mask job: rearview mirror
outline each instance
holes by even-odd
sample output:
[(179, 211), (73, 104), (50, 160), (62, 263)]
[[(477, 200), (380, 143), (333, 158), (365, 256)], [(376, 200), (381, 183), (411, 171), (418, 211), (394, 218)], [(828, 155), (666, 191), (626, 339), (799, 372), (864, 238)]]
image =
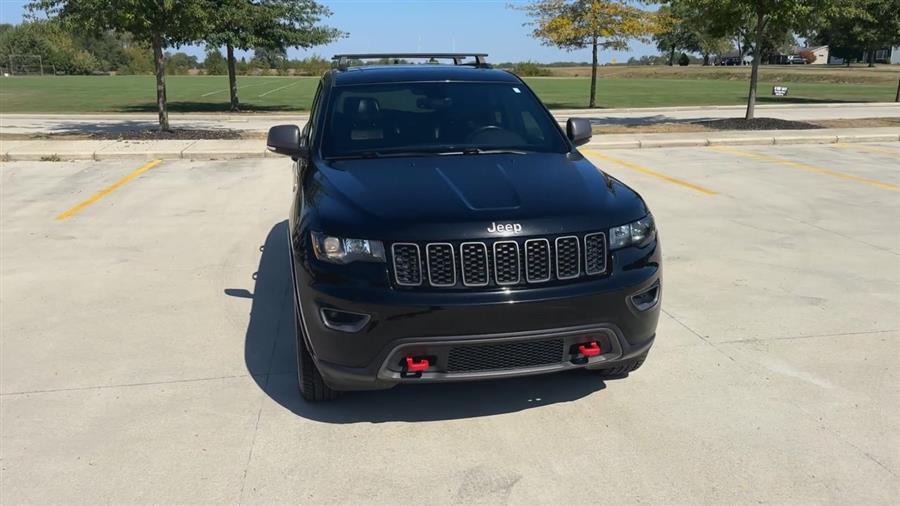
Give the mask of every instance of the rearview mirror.
[(566, 129), (567, 136), (575, 146), (579, 146), (589, 142), (592, 136), (592, 126), (590, 120), (586, 118), (569, 118), (567, 122)]
[(295, 125), (279, 125), (270, 128), (267, 137), (267, 149), (275, 153), (292, 157), (293, 158), (298, 158), (304, 154), (305, 150), (301, 143), (301, 133), (299, 128)]

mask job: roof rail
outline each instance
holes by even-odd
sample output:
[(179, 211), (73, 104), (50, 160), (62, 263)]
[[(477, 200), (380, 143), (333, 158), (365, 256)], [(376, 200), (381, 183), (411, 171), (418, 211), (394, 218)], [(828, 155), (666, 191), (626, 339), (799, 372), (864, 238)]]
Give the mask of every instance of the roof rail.
[[(333, 56), (332, 60), (336, 61), (338, 69), (344, 69), (348, 68), (350, 60), (359, 59), (392, 59), (397, 60), (409, 58), (438, 59), (451, 59), (455, 65), (471, 65), (481, 68), (490, 68), (486, 61), (487, 53), (371, 53), (369, 54), (338, 54)], [(461, 63), (462, 60), (469, 57), (475, 57), (475, 63)]]

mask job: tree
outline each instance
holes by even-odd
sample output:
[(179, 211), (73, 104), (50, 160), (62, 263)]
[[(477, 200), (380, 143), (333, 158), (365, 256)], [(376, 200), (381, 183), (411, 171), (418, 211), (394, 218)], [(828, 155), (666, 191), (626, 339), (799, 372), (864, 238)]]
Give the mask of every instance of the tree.
[[(822, 22), (812, 30), (811, 39), (820, 44), (827, 44), (836, 48), (848, 49), (853, 48), (866, 50), (869, 66), (874, 66), (874, 53), (879, 48), (893, 46), (900, 42), (900, 0), (857, 0), (845, 4), (827, 13)], [(855, 52), (851, 49), (847, 55), (847, 63)]]
[(710, 32), (716, 35), (739, 32), (749, 43), (748, 45), (753, 56), (746, 113), (745, 118), (749, 120), (754, 118), (760, 62), (767, 51), (784, 41), (784, 37), (792, 32), (801, 32), (812, 26), (817, 15), (821, 15), (828, 11), (837, 0), (682, 0), (688, 5), (710, 21)]
[[(207, 42), (216, 46), (225, 46), (230, 94), (230, 109), (237, 112), (240, 108), (236, 80), (236, 64), (234, 49), (248, 50), (252, 48), (260, 48), (279, 51), (284, 54), (289, 47), (301, 47), (306, 48), (328, 43), (344, 35), (338, 30), (324, 26), (318, 26), (319, 20), (332, 14), (329, 9), (311, 0), (220, 0), (216, 9), (209, 12), (208, 32), (205, 38)], [(271, 65), (270, 69), (280, 66), (280, 60), (277, 65)]]
[(200, 39), (205, 32), (206, 13), (214, 10), (217, 3), (211, 0), (34, 0), (28, 5), (31, 11), (45, 11), (50, 17), (59, 19), (73, 28), (92, 34), (98, 34), (110, 30), (129, 33), (135, 41), (149, 44), (153, 50), (156, 79), (157, 108), (160, 130), (169, 130), (165, 77), (164, 48), (194, 42)]
[(533, 27), (532, 36), (541, 40), (544, 45), (554, 46), (570, 51), (590, 47), (592, 51), (592, 66), (589, 107), (596, 108), (596, 86), (599, 49), (627, 50), (632, 39), (644, 39), (657, 31), (656, 18), (655, 14), (642, 9), (625, 0), (535, 0), (528, 4), (517, 8), (522, 10), (533, 20), (527, 24)]
[(286, 50), (282, 48), (260, 47), (253, 48), (254, 55), (252, 60), (261, 68), (266, 69), (275, 69), (280, 67), (287, 58)]
[(78, 38), (58, 23), (44, 20), (22, 23), (0, 33), (0, 62), (13, 65), (10, 61), (10, 55), (39, 55), (47, 72), (60, 72), (68, 74), (89, 74), (104, 67), (102, 62), (83, 46)]
[(222, 75), (227, 73), (227, 69), (226, 62), (218, 48), (210, 45), (207, 49), (204, 61), (203, 66), (207, 75)]
[(98, 35), (74, 33), (72, 35), (77, 45), (92, 55), (98, 62), (99, 68), (105, 70), (118, 70), (124, 68), (128, 65), (128, 60), (125, 51), (126, 43), (123, 37), (118, 35), (113, 32), (108, 31)]
[(680, 12), (682, 4), (674, 3), (670, 6), (662, 6), (657, 12), (659, 31), (653, 37), (658, 49), (663, 53), (668, 54), (668, 66), (674, 66), (676, 52), (681, 50), (694, 51), (699, 51), (699, 41), (696, 32), (692, 26), (688, 23), (686, 13)]
[(171, 75), (182, 75), (187, 74), (190, 70), (198, 67), (199, 63), (197, 57), (189, 55), (183, 52), (177, 52), (173, 54), (167, 52), (165, 55), (165, 64), (166, 72)]

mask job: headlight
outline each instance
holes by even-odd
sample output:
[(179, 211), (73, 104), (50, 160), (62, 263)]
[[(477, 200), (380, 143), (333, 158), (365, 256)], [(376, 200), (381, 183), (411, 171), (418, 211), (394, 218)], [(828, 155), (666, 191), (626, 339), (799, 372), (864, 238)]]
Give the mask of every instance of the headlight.
[(380, 241), (371, 240), (342, 238), (331, 236), (317, 232), (311, 232), (314, 254), (320, 260), (340, 264), (344, 264), (356, 261), (385, 262), (384, 244)]
[(654, 221), (652, 215), (648, 215), (637, 221), (610, 229), (609, 235), (610, 239), (610, 249), (617, 249), (629, 246), (639, 246), (644, 244), (654, 237), (656, 231)]

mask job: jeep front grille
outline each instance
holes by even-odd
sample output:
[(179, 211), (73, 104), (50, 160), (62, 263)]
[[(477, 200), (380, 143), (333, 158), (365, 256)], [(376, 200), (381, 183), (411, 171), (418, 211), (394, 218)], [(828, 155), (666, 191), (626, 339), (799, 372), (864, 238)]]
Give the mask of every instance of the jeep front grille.
[(597, 232), (580, 236), (570, 235), (551, 238), (508, 238), (483, 242), (440, 242), (419, 244), (406, 242), (393, 243), (391, 247), (391, 261), (395, 283), (402, 287), (427, 286), (441, 288), (506, 287), (575, 280), (584, 277), (601, 275), (607, 273), (607, 250), (605, 233)]
[(392, 252), (395, 280), (399, 285), (406, 286), (417, 286), (422, 284), (422, 279), (421, 258), (418, 244), (408, 243), (394, 243), (392, 247)]

